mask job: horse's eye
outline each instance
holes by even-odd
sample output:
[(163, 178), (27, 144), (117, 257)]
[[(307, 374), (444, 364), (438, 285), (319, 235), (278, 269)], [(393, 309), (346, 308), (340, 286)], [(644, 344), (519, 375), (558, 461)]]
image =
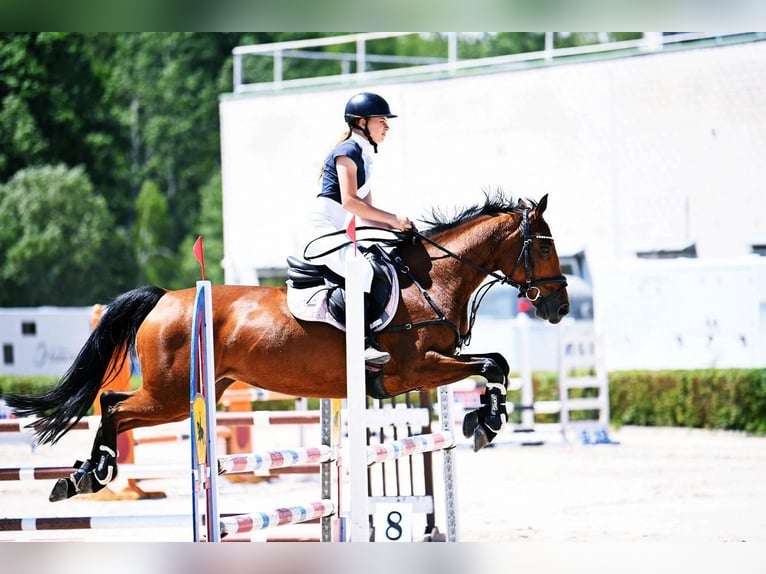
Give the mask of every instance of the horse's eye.
[(540, 246), (540, 251), (543, 256), (547, 256), (551, 254), (551, 249), (550, 245), (545, 244)]

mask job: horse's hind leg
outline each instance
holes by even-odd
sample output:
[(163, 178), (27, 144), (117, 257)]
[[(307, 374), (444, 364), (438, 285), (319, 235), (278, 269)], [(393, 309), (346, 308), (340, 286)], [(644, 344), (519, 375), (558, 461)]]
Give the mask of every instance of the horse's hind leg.
[(69, 498), (77, 494), (95, 493), (101, 490), (117, 476), (117, 426), (111, 412), (112, 408), (132, 395), (132, 392), (120, 392), (106, 391), (101, 394), (100, 402), (101, 410), (101, 421), (95, 437), (90, 457), (84, 462), (76, 464), (77, 470), (68, 477), (59, 479), (54, 486), (49, 498), (51, 502)]

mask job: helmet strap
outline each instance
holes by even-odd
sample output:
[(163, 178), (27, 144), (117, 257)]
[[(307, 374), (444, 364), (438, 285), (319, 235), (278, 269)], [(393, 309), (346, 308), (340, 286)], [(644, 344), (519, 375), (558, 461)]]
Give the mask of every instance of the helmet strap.
[(378, 154), (378, 148), (377, 143), (373, 140), (369, 131), (365, 123), (364, 131), (367, 138), (369, 142), (372, 146), (374, 150), (374, 153)]
[(366, 138), (373, 148), (374, 153), (378, 154), (378, 146), (376, 142), (372, 138), (367, 126), (367, 122), (368, 118), (359, 118), (361, 119), (365, 119), (365, 123), (364, 128), (358, 125), (349, 124), (352, 129), (354, 128), (361, 129)]

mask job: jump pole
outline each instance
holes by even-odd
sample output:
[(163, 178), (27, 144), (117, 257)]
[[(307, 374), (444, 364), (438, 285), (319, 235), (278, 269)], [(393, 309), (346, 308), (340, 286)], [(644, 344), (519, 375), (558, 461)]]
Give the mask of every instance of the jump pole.
[[(349, 484), (367, 484), (367, 467), (365, 371), (364, 352), (364, 294), (363, 276), (367, 262), (358, 254), (346, 258), (346, 354), (348, 433), (348, 460)], [(351, 488), (348, 501), (350, 510), (345, 539), (352, 542), (370, 542), (367, 489)]]

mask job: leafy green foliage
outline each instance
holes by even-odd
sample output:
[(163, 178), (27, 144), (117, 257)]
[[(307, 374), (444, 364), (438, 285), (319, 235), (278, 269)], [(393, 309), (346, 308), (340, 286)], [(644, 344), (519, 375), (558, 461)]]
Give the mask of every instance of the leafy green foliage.
[(26, 394), (37, 395), (45, 393), (55, 387), (58, 379), (56, 377), (42, 376), (0, 376), (0, 398), (6, 394)]
[[(62, 165), (54, 167), (31, 168), (19, 171), (7, 184), (0, 186), (0, 282), (4, 286), (0, 293), (0, 306), (20, 305), (71, 304), (85, 305), (89, 303), (71, 295), (85, 290), (94, 281), (90, 273), (100, 258), (106, 257), (114, 225), (112, 216), (103, 197), (97, 194), (82, 167), (68, 169)], [(107, 288), (110, 280), (106, 278), (99, 278), (102, 288)]]
[(766, 370), (719, 370), (712, 369), (685, 371), (633, 371), (610, 373), (610, 399), (612, 419), (616, 424), (631, 424), (651, 426), (675, 426), (737, 430), (762, 433), (766, 432)]
[(178, 271), (174, 280), (170, 284), (171, 288), (180, 288), (193, 285), (196, 280), (200, 279), (200, 267), (196, 260), (192, 257), (193, 245), (199, 235), (203, 237), (206, 276), (211, 282), (221, 284), (224, 278), (222, 263), (223, 255), (222, 202), (222, 184), (219, 172), (201, 190), (202, 207), (198, 221), (193, 233), (188, 236), (182, 243), (176, 258), (178, 262)]
[(134, 223), (133, 244), (136, 251), (139, 273), (138, 284), (167, 285), (175, 272), (172, 268), (173, 253), (166, 247), (170, 233), (170, 220), (168, 216), (168, 201), (153, 181), (145, 181), (136, 201), (136, 218)]

